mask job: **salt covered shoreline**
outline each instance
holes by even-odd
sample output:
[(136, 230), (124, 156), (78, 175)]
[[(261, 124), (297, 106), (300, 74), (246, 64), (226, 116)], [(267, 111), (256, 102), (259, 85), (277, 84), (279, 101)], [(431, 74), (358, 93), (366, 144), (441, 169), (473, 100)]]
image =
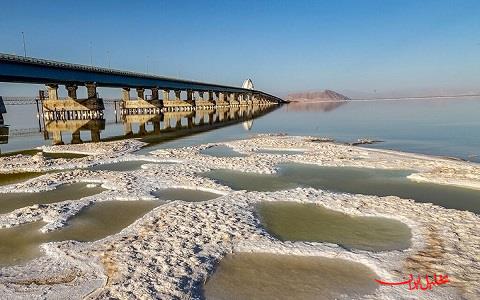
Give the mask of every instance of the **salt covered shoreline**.
[[(150, 298), (173, 299), (201, 298), (201, 286), (223, 256), (232, 252), (259, 252), (336, 257), (363, 263), (373, 269), (385, 281), (401, 281), (407, 274), (448, 274), (452, 283), (424, 292), (410, 292), (405, 286), (393, 287), (380, 286), (370, 299), (455, 299), (459, 298), (476, 299), (480, 296), (480, 216), (470, 212), (447, 209), (432, 204), (418, 203), (392, 196), (382, 197), (334, 193), (308, 188), (303, 188), (274, 192), (255, 192), (235, 191), (212, 180), (199, 176), (199, 173), (214, 169), (228, 169), (266, 174), (276, 173), (276, 164), (290, 162), (321, 165), (413, 170), (412, 180), (480, 189), (480, 164), (385, 150), (377, 150), (319, 141), (310, 137), (262, 135), (250, 139), (222, 143), (247, 156), (243, 157), (216, 157), (200, 154), (201, 150), (217, 144), (210, 144), (174, 149), (157, 150), (148, 155), (132, 154), (144, 144), (136, 140), (125, 140), (105, 143), (44, 147), (45, 152), (73, 152), (91, 155), (85, 158), (46, 160), (37, 155), (32, 157), (20, 155), (0, 158), (0, 172), (65, 170), (57, 173), (50, 173), (19, 183), (0, 187), (0, 192), (33, 192), (51, 189), (60, 184), (80, 181), (101, 184), (108, 191), (78, 200), (22, 208), (0, 216), (0, 228), (41, 220), (45, 221), (44, 232), (58, 229), (66, 225), (68, 220), (85, 207), (101, 201), (130, 201), (155, 199), (149, 192), (162, 188), (175, 187), (210, 190), (222, 194), (218, 199), (194, 203), (174, 201), (156, 208), (117, 234), (92, 243), (83, 243), (68, 241), (44, 244), (45, 255), (24, 265), (0, 268), (0, 291), (6, 298)], [(372, 252), (345, 249), (336, 245), (324, 243), (280, 242), (269, 235), (259, 224), (254, 212), (254, 204), (260, 201), (293, 201), (320, 204), (328, 208), (355, 215), (378, 216), (397, 219), (409, 225), (412, 231), (412, 247), (403, 251)], [(141, 170), (127, 172), (78, 170), (66, 170), (98, 164), (130, 160), (148, 160)], [(300, 150), (305, 152), (286, 155), (256, 153), (258, 149)], [(161, 164), (161, 162), (178, 162), (174, 164)]]

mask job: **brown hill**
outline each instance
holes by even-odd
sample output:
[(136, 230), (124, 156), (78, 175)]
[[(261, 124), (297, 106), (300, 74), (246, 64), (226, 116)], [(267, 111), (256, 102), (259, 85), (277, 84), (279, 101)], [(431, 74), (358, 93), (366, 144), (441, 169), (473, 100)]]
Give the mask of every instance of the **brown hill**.
[(295, 93), (289, 94), (286, 98), (286, 100), (293, 102), (305, 102), (326, 101), (334, 101), (345, 100), (349, 100), (351, 99), (347, 97), (334, 91), (328, 90), (325, 90), (321, 91), (307, 92)]

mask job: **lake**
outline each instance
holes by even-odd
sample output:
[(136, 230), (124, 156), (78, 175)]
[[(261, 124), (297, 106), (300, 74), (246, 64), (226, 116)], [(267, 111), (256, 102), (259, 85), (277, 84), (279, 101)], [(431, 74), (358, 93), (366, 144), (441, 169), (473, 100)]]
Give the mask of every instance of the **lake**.
[[(201, 124), (200, 118), (196, 117), (195, 124), (200, 125), (189, 129), (187, 116), (180, 119), (181, 129), (175, 130), (174, 124), (165, 135), (164, 128), (159, 136), (154, 134), (154, 120), (147, 120), (144, 127), (141, 122), (146, 120), (123, 120), (117, 116), (117, 123), (113, 111), (113, 105), (107, 104), (105, 115), (104, 129), (100, 129), (102, 139), (119, 138), (125, 135), (126, 121), (130, 122), (134, 135), (152, 143), (152, 147), (145, 148), (144, 153), (158, 148), (186, 146), (196, 144), (246, 138), (259, 133), (286, 133), (292, 135), (306, 135), (330, 137), (342, 142), (353, 142), (360, 138), (367, 138), (385, 141), (367, 147), (399, 150), (411, 152), (455, 157), (480, 163), (480, 119), (478, 115), (480, 108), (480, 98), (400, 100), (382, 100), (368, 101), (354, 100), (346, 102), (331, 102), (303, 105), (293, 104), (283, 105), (276, 109), (265, 110), (248, 119), (239, 117), (235, 120), (219, 122), (218, 126)], [(7, 105), (6, 124), (10, 125), (10, 132), (18, 135), (9, 137), (7, 144), (0, 145), (1, 152), (14, 151), (52, 143), (52, 139), (45, 140), (45, 134), (31, 132), (38, 127), (38, 120), (35, 116), (35, 109), (27, 105)], [(82, 141), (90, 141), (90, 134), (89, 130), (80, 132)], [(62, 132), (64, 142), (69, 143), (71, 133)], [(150, 134), (142, 134), (144, 128)], [(29, 133), (21, 135), (24, 131)]]

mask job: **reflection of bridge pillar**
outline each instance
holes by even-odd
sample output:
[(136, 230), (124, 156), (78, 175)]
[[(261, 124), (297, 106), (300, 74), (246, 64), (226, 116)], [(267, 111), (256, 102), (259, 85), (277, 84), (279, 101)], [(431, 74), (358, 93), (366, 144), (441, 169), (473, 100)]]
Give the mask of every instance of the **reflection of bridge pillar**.
[(189, 128), (193, 128), (194, 126), (193, 120), (193, 116), (188, 116), (187, 119), (187, 123), (188, 121), (187, 126)]
[(66, 85), (67, 92), (68, 96), (68, 99), (72, 100), (76, 100), (77, 98), (77, 86), (73, 84), (71, 85)]
[(78, 130), (72, 133), (72, 137), (71, 144), (79, 144), (83, 142), (81, 139), (80, 131)]
[(181, 121), (181, 117), (176, 117), (176, 128), (181, 128), (182, 126)]
[(169, 117), (164, 117), (164, 122), (163, 120), (164, 128), (165, 129), (170, 129), (171, 127), (171, 118)]
[(205, 123), (204, 116), (206, 115), (202, 113), (201, 115), (200, 113), (200, 116), (198, 124), (200, 125), (204, 125)]
[(210, 124), (211, 126), (214, 122), (214, 118), (213, 120), (214, 116), (214, 112), (212, 111), (211, 110), (208, 114), (209, 125)]
[(100, 136), (100, 130), (98, 129), (93, 129), (89, 132), (91, 132), (91, 141), (94, 142), (100, 142), (101, 137)]
[(51, 100), (58, 100), (58, 85), (56, 84), (47, 84), (46, 87), (47, 87), (48, 95), (48, 99)]
[(145, 123), (141, 123), (140, 125), (139, 123), (139, 135), (145, 135), (147, 133), (146, 129), (146, 125)]
[(128, 123), (125, 119), (124, 124), (124, 134), (127, 136), (132, 136), (133, 134), (132, 124), (129, 121)]
[(61, 131), (54, 131), (53, 134), (53, 144), (56, 145), (62, 145), (64, 144), (62, 138)]
[(160, 125), (160, 121), (153, 121), (154, 133), (158, 133), (156, 134), (160, 133), (161, 129)]

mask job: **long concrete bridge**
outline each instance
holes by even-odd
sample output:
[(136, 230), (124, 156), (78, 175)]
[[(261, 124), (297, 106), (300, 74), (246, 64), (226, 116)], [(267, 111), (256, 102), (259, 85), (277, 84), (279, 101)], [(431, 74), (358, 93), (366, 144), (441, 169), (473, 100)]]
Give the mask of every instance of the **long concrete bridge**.
[[(122, 100), (121, 104), (122, 112), (126, 114), (153, 114), (162, 111), (176, 111), (205, 110), (228, 106), (230, 107), (252, 105), (271, 105), (285, 102), (280, 98), (255, 89), (250, 79), (245, 81), (242, 87), (238, 87), (184, 80), (139, 73), (88, 66), (5, 54), (0, 54), (0, 82), (28, 83), (33, 84), (45, 84), (48, 92), (42, 100), (45, 119), (52, 119), (80, 119), (103, 115), (104, 106), (103, 101), (97, 91), (97, 87), (121, 88)], [(78, 87), (85, 87), (87, 91), (87, 98), (80, 99), (76, 96)], [(60, 99), (58, 91), (59, 86), (65, 86), (68, 95), (67, 99)], [(130, 93), (131, 88), (136, 90), (136, 96), (132, 99)], [(146, 97), (145, 90), (150, 90), (150, 96)], [(187, 96), (182, 99), (182, 93)]]

